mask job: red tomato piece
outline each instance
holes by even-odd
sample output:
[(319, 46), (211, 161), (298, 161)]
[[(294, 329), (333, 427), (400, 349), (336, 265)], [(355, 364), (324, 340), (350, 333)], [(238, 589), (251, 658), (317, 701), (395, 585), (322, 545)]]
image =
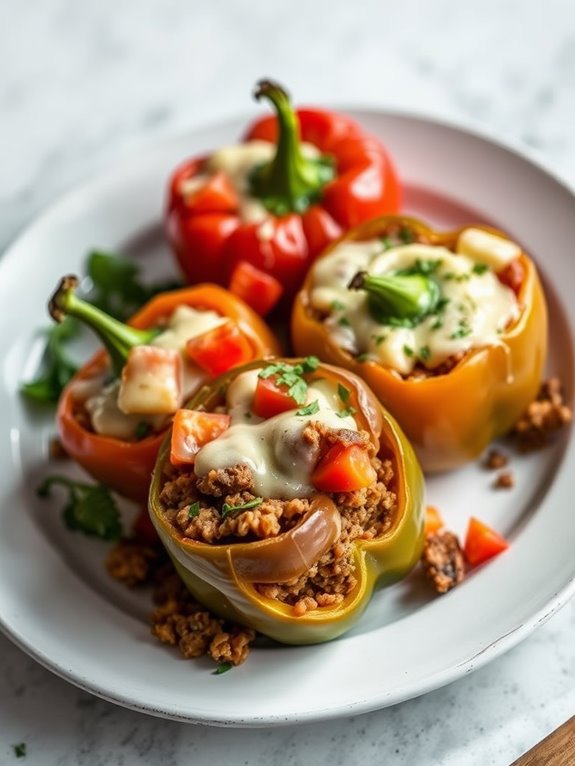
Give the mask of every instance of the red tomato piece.
[(368, 453), (357, 445), (349, 445), (335, 444), (319, 462), (312, 474), (312, 483), (318, 490), (328, 492), (348, 492), (370, 486), (377, 479), (377, 474), (371, 463)]
[(174, 416), (171, 444), (170, 460), (173, 465), (194, 464), (195, 456), (201, 447), (221, 435), (230, 426), (230, 416), (226, 414), (202, 412), (194, 410), (179, 409)]
[(439, 511), (435, 506), (430, 505), (425, 508), (425, 518), (424, 533), (426, 537), (432, 535), (444, 526), (444, 523)]
[(501, 272), (497, 273), (497, 276), (500, 282), (513, 290), (516, 295), (519, 294), (525, 276), (523, 266), (520, 259), (517, 258), (510, 262)]
[(236, 192), (226, 173), (220, 171), (215, 173), (198, 186), (194, 183), (196, 179), (192, 179), (187, 182), (192, 188), (191, 192), (186, 193), (186, 180), (181, 180), (180, 189), (185, 207), (195, 214), (214, 213), (230, 213), (236, 211), (239, 203)]
[(186, 352), (189, 358), (213, 377), (217, 376), (236, 366), (246, 363), (253, 358), (253, 351), (249, 340), (234, 322), (229, 321), (188, 340), (186, 344)]
[(296, 408), (299, 404), (289, 395), (285, 386), (278, 386), (272, 377), (258, 380), (252, 404), (252, 411), (259, 417), (267, 419), (283, 412)]
[(283, 291), (282, 285), (276, 278), (256, 267), (247, 261), (240, 261), (235, 267), (232, 273), (229, 286), (230, 292), (240, 298), (259, 314), (263, 317), (272, 310), (277, 303)]
[(500, 535), (492, 529), (474, 517), (471, 517), (469, 522), (464, 545), (464, 553), (465, 557), (470, 564), (474, 566), (482, 563), (490, 559), (503, 551), (509, 547), (508, 542)]

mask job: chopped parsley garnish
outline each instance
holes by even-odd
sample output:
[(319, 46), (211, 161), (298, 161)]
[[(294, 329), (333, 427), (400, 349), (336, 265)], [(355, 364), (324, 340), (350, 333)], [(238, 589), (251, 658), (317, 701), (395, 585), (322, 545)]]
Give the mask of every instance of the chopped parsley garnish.
[(305, 416), (312, 415), (318, 412), (320, 408), (318, 400), (314, 400), (308, 405), (298, 410), (296, 413), (297, 416)]
[(385, 251), (395, 246), (393, 242), (390, 238), (389, 236), (385, 236), (381, 238), (381, 242)]
[(401, 241), (405, 244), (409, 244), (413, 242), (415, 238), (413, 232), (409, 229), (405, 227), (402, 227), (399, 232), (399, 237)]
[(352, 406), (349, 407), (343, 410), (337, 412), (336, 415), (340, 418), (342, 418), (354, 415), (356, 412), (356, 408)]
[(79, 531), (88, 536), (94, 536), (106, 541), (117, 540), (121, 537), (122, 529), (119, 511), (114, 499), (106, 486), (99, 484), (88, 484), (75, 481), (64, 476), (56, 476), (47, 477), (37, 490), (37, 494), (44, 498), (49, 496), (53, 486), (61, 486), (68, 490), (68, 500), (63, 509), (63, 518), (66, 525), (71, 531)]
[(197, 501), (188, 506), (188, 518), (193, 519), (191, 518), (195, 518), (199, 515), (200, 511), (200, 503), (201, 502)]
[(407, 345), (403, 345), (403, 350), (406, 356), (411, 357), (413, 357), (414, 353), (414, 349)]
[(481, 275), (488, 271), (489, 269), (488, 265), (483, 263), (478, 263), (474, 264), (472, 269), (472, 273), (479, 275)]
[(365, 352), (356, 356), (356, 361), (362, 363), (369, 360), (370, 356), (369, 357), (369, 353)]
[(230, 662), (220, 662), (216, 668), (212, 673), (214, 675), (219, 675), (227, 672), (233, 668), (233, 664)]
[(345, 304), (338, 300), (333, 300), (330, 306), (331, 311), (334, 312), (341, 311), (345, 309)]
[(439, 317), (432, 323), (431, 328), (433, 330), (437, 330), (442, 328), (443, 326), (443, 319)]
[(30, 400), (45, 403), (56, 403), (64, 387), (76, 372), (78, 367), (68, 358), (64, 348), (66, 342), (77, 333), (79, 326), (73, 319), (67, 318), (61, 323), (50, 327), (47, 331), (47, 339), (43, 359), (43, 371), (33, 380), (22, 385), (21, 390), (22, 394)]
[(25, 744), (24, 742), (13, 745), (13, 750), (16, 757), (17, 758), (22, 758), (26, 756), (26, 743)]
[(460, 322), (458, 329), (453, 332), (450, 336), (451, 339), (458, 339), (463, 338), (471, 334), (471, 328), (463, 322)]
[(375, 340), (376, 346), (380, 346), (382, 343), (386, 341), (387, 337), (386, 335), (378, 335), (380, 336), (375, 336)]
[(297, 405), (303, 405), (307, 397), (308, 385), (302, 376), (307, 373), (315, 371), (318, 367), (319, 363), (319, 359), (313, 355), (305, 358), (302, 362), (295, 365), (291, 365), (283, 362), (273, 363), (260, 370), (258, 374), (259, 378), (265, 379), (275, 376), (275, 383), (279, 386), (286, 386), (288, 395), (294, 400)]
[(247, 510), (259, 506), (263, 501), (263, 497), (257, 497), (252, 500), (240, 505), (231, 505), (227, 503), (224, 503), (221, 510), (221, 516), (224, 517), (228, 515), (233, 514), (237, 512)]
[(338, 384), (338, 389), (337, 387), (339, 397), (343, 403), (347, 403), (349, 399), (351, 393), (343, 384), (339, 383)]
[(430, 359), (431, 353), (429, 346), (424, 346), (419, 349), (419, 356), (422, 361), (426, 361)]
[(339, 326), (351, 327), (351, 323), (349, 319), (347, 317), (343, 316), (338, 321)]
[(429, 276), (434, 274), (441, 265), (442, 261), (440, 259), (436, 260), (426, 260), (416, 259), (413, 265), (407, 268), (401, 270), (395, 273), (404, 276), (418, 275)]
[(440, 313), (444, 311), (447, 305), (449, 304), (450, 300), (449, 298), (444, 297), (439, 299), (439, 301), (436, 307), (436, 313)]
[(136, 440), (141, 440), (148, 436), (152, 430), (150, 424), (143, 421), (136, 426), (135, 432), (135, 436)]

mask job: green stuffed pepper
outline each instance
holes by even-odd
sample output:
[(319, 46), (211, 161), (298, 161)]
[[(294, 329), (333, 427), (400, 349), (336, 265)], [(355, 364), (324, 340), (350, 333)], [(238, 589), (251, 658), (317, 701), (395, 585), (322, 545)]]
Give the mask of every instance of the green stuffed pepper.
[(417, 460), (400, 428), (358, 376), (308, 359), (257, 361), (233, 370), (201, 389), (175, 417), (173, 428), (160, 451), (150, 491), (150, 516), (185, 585), (201, 603), (223, 617), (247, 625), (272, 638), (287, 644), (311, 644), (329, 640), (350, 629), (367, 605), (375, 588), (389, 585), (406, 576), (419, 559), (423, 541), (423, 479)]

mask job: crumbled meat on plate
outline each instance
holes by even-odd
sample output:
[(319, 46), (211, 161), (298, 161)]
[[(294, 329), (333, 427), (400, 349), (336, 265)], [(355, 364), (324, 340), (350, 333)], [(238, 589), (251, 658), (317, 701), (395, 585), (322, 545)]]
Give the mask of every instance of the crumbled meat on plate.
[(494, 482), (494, 486), (499, 489), (509, 489), (513, 488), (514, 484), (514, 474), (510, 471), (504, 471), (499, 473)]
[(496, 448), (492, 448), (488, 453), (485, 462), (485, 467), (490, 470), (496, 470), (500, 469), (504, 467), (508, 464), (508, 457), (502, 452)]
[(552, 378), (543, 383), (537, 397), (528, 407), (526, 411), (514, 426), (512, 433), (518, 440), (520, 451), (530, 451), (543, 447), (548, 443), (550, 434), (572, 421), (572, 410), (564, 401), (561, 384), (558, 378)]
[(465, 564), (462, 550), (456, 535), (446, 529), (426, 537), (421, 559), (426, 575), (436, 589), (438, 593), (445, 593), (461, 582), (465, 575)]

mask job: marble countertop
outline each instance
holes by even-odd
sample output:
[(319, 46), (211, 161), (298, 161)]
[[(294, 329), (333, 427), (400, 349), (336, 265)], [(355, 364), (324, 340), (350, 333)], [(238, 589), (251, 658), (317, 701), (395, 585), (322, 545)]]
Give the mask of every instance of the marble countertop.
[[(201, 5), (178, 0), (46, 0), (33, 4), (0, 0), (0, 109), (2, 129), (0, 157), (0, 250), (43, 208), (74, 183), (112, 165), (116, 158), (190, 127), (247, 111), (252, 83), (265, 74), (286, 82), (299, 101), (384, 106), (469, 122), (536, 150), (546, 164), (575, 186), (575, 22), (571, 0), (486, 0), (386, 3), (364, 0), (354, 3), (236, 0)], [(570, 603), (522, 644), (483, 669), (443, 689), (383, 711), (328, 723), (263, 730), (222, 730), (158, 720), (98, 700), (53, 676), (0, 636), (0, 764), (16, 762), (14, 744), (26, 742), (25, 763), (35, 766), (214, 763), (261, 764), (308, 764), (392, 763), (401, 766), (507, 764), (575, 713), (575, 602)]]

